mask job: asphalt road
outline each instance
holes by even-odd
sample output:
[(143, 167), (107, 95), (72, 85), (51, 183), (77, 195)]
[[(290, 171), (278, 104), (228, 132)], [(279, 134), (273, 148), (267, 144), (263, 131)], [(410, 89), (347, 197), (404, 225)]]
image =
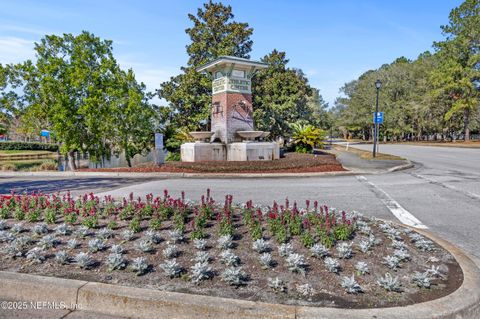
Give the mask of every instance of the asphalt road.
[[(304, 205), (306, 199), (317, 200), (337, 209), (349, 211), (354, 210), (381, 218), (409, 223), (419, 227), (426, 227), (438, 235), (454, 243), (480, 259), (480, 149), (472, 149), (402, 145), (380, 145), (380, 152), (389, 153), (410, 159), (416, 164), (415, 168), (394, 173), (357, 176), (343, 176), (299, 178), (223, 179), (162, 179), (154, 180), (117, 178), (66, 178), (62, 179), (22, 178), (0, 179), (0, 194), (14, 187), (28, 187), (31, 191), (35, 186), (47, 191), (71, 189), (77, 194), (89, 191), (121, 197), (133, 192), (137, 195), (144, 195), (149, 193), (162, 194), (165, 188), (178, 197), (183, 189), (189, 199), (198, 200), (208, 187), (216, 200), (221, 202), (226, 194), (232, 194), (235, 202), (243, 202), (250, 199), (257, 204), (268, 205), (275, 201), (284, 201), (287, 196), (292, 203), (295, 199), (300, 205)], [(367, 145), (362, 145), (358, 148), (372, 149)]]

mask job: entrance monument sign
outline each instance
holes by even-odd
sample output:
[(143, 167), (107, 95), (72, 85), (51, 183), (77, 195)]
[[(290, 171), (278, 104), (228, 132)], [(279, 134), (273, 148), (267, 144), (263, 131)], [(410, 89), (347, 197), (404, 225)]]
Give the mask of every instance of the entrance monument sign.
[[(181, 146), (181, 155), (182, 161), (199, 161), (226, 160), (235, 161), (258, 160), (271, 160), (279, 158), (279, 148), (277, 144), (272, 142), (255, 142), (255, 138), (268, 136), (268, 132), (254, 130), (251, 84), (251, 80), (257, 71), (267, 67), (266, 63), (251, 61), (247, 59), (229, 56), (222, 56), (196, 69), (200, 72), (208, 72), (212, 77), (211, 132), (210, 143), (203, 143), (197, 139), (197, 143), (186, 143)], [(198, 132), (192, 132), (192, 136), (199, 136)]]

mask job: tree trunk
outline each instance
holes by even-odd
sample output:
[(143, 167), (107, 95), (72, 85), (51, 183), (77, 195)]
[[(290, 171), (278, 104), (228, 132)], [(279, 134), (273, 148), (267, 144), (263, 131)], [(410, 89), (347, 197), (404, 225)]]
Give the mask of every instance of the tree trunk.
[(470, 139), (470, 131), (469, 127), (470, 115), (470, 111), (469, 109), (465, 109), (464, 112), (464, 139), (465, 141), (469, 141)]
[(67, 153), (68, 159), (68, 164), (69, 170), (74, 171), (76, 171), (77, 167), (76, 166), (75, 157), (75, 153), (74, 151), (70, 151)]

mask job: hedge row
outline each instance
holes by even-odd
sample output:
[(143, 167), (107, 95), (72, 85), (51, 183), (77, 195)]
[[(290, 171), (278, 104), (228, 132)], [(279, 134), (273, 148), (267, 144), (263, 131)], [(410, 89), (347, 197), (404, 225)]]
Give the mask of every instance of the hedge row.
[(36, 150), (53, 151), (51, 152), (59, 150), (58, 149), (58, 145), (54, 144), (41, 143), (37, 142), (21, 142), (7, 141), (3, 141), (1, 142), (0, 143), (0, 150)]

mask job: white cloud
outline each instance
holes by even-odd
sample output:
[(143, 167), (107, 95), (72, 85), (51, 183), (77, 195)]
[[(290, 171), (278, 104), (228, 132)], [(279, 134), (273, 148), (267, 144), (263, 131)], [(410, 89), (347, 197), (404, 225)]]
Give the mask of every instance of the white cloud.
[(0, 36), (0, 63), (6, 64), (11, 63), (17, 63), (25, 61), (25, 60), (34, 58), (34, 41), (21, 38), (17, 37), (7, 36)]
[(47, 34), (51, 34), (55, 33), (50, 31), (39, 29), (38, 27), (34, 27), (28, 26), (28, 27), (16, 25), (7, 24), (3, 24), (1, 25), (0, 26), (0, 31), (7, 31), (12, 32), (10, 31), (21, 33), (31, 34), (36, 35), (43, 36)]

